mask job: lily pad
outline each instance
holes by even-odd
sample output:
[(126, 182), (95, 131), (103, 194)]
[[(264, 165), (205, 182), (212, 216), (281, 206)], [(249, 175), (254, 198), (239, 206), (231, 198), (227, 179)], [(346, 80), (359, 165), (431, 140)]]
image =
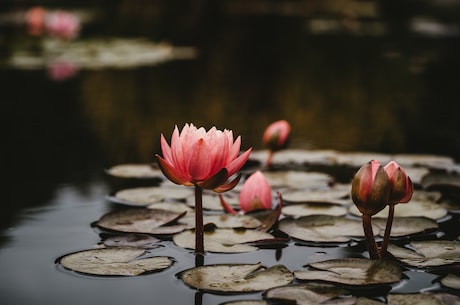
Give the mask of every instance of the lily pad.
[(455, 162), (453, 158), (446, 156), (437, 155), (421, 154), (398, 154), (393, 156), (394, 160), (399, 164), (403, 166), (409, 166), (418, 167), (422, 166), (435, 169), (440, 168), (444, 168), (450, 166), (454, 166)]
[(339, 216), (343, 216), (347, 214), (348, 210), (347, 208), (342, 206), (333, 204), (325, 203), (306, 203), (302, 204), (288, 205), (282, 208), (282, 212), (284, 215), (296, 217), (311, 215), (322, 215)]
[[(220, 197), (215, 194), (203, 193), (202, 201), (203, 207), (204, 210), (215, 211), (222, 211), (223, 209), (221, 202), (219, 198)], [(222, 195), (224, 196), (226, 201), (232, 208), (237, 209), (239, 208), (239, 204), (238, 197), (236, 196), (230, 196), (226, 193)], [(195, 207), (195, 200), (194, 196), (192, 196), (187, 198), (186, 204), (191, 207)]]
[(389, 305), (406, 305), (411, 304), (418, 305), (460, 305), (460, 297), (444, 293), (436, 293), (434, 294), (389, 294), (387, 299)]
[(283, 191), (283, 200), (287, 203), (294, 203), (317, 202), (332, 202), (330, 203), (340, 202), (349, 197), (351, 188), (351, 184), (335, 184), (330, 187), (319, 188), (315, 189), (291, 189)]
[(149, 164), (120, 164), (111, 167), (105, 171), (108, 175), (120, 178), (129, 178), (144, 179), (148, 179), (160, 177), (160, 178), (164, 176), (160, 169), (155, 169)]
[[(204, 246), (205, 250), (211, 252), (228, 253), (249, 252), (257, 250), (258, 248), (250, 245), (242, 244), (275, 238), (270, 234), (265, 232), (253, 230), (217, 229), (211, 230), (204, 231)], [(195, 249), (195, 234), (194, 230), (186, 230), (173, 236), (173, 240), (176, 245), (183, 248)]]
[(389, 261), (381, 260), (373, 260), (362, 258), (345, 258), (343, 259), (334, 259), (320, 262), (310, 263), (309, 266), (319, 270), (295, 271), (294, 273), (295, 277), (300, 280), (304, 280), (323, 281), (354, 286), (363, 286), (389, 284), (400, 281), (402, 274), (400, 267), (396, 264)]
[(185, 213), (178, 213), (159, 209), (137, 208), (129, 208), (123, 210), (110, 212), (102, 216), (96, 223), (97, 226), (101, 228), (113, 231), (131, 233), (160, 234), (173, 234), (184, 230), (186, 226), (185, 225), (165, 226), (171, 223), (185, 215)]
[(371, 160), (379, 160), (381, 164), (385, 164), (392, 160), (391, 155), (379, 153), (371, 152), (341, 152), (336, 154), (336, 165), (344, 165), (352, 167), (358, 168), (367, 163)]
[(267, 305), (267, 302), (262, 300), (237, 300), (235, 301), (226, 302), (219, 304), (222, 305)]
[(110, 237), (104, 240), (103, 243), (106, 247), (129, 247), (147, 249), (151, 249), (160, 247), (161, 246), (157, 243), (161, 241), (160, 240), (150, 235), (144, 234), (126, 234), (128, 235), (123, 235)]
[(449, 274), (444, 277), (440, 281), (442, 285), (450, 288), (460, 290), (460, 276), (453, 274)]
[[(437, 222), (435, 220), (424, 217), (395, 217), (392, 224), (391, 233), (391, 237), (397, 237), (406, 236), (410, 235), (424, 232), (433, 231), (439, 229)], [(386, 219), (381, 218), (373, 219), (372, 223), (376, 225), (380, 228), (380, 232), (374, 232), (378, 235), (383, 236), (385, 231), (386, 225)]]
[(392, 255), (402, 262), (410, 266), (421, 267), (430, 267), (455, 264), (460, 262), (460, 241), (433, 240), (435, 241), (414, 241), (409, 244), (409, 247), (400, 247), (393, 244), (389, 244), (388, 250)]
[(274, 172), (264, 172), (264, 174), (267, 179), (270, 186), (275, 189), (282, 187), (287, 187), (298, 188), (300, 185), (304, 188), (310, 188), (314, 189), (327, 187), (332, 184), (334, 180), (332, 176), (324, 173), (314, 172), (288, 171), (278, 171)]
[[(441, 218), (447, 215), (447, 210), (440, 205), (433, 201), (433, 199), (427, 196), (417, 195), (417, 191), (416, 191), (413, 198), (408, 203), (396, 204), (395, 209), (394, 217), (425, 217), (436, 220)], [(388, 206), (381, 211), (373, 216), (373, 218), (382, 218), (386, 219), (388, 216)], [(360, 216), (361, 214), (354, 204), (350, 208), (349, 212), (354, 215)]]
[(223, 264), (202, 266), (186, 270), (182, 272), (178, 275), (183, 282), (194, 288), (212, 292), (218, 292), (233, 293), (237, 292), (246, 293), (260, 291), (274, 287), (288, 284), (292, 282), (294, 278), (292, 274), (287, 268), (282, 265), (276, 265), (269, 268), (265, 268), (259, 263), (257, 264)]
[[(355, 304), (356, 298), (349, 297), (349, 293), (343, 289), (329, 284), (309, 283), (301, 284), (288, 285), (272, 288), (264, 292), (264, 298), (276, 301), (282, 301), (300, 305), (321, 304), (329, 304), (327, 301), (340, 297), (346, 296), (348, 301), (353, 301), (345, 304)], [(337, 305), (343, 305), (346, 303), (337, 303)]]
[(185, 212), (187, 213), (186, 215), (194, 213), (194, 209), (191, 208), (185, 204), (180, 202), (157, 202), (159, 203), (154, 203), (147, 206), (147, 208), (152, 209), (156, 209), (165, 210), (181, 214)]
[(138, 206), (147, 206), (153, 203), (161, 202), (167, 200), (172, 200), (185, 201), (187, 197), (193, 196), (193, 190), (185, 187), (171, 186), (155, 186), (153, 187), (140, 187), (121, 190), (116, 192), (114, 196), (109, 196), (108, 199), (113, 202), (127, 205)]
[[(203, 215), (203, 224), (213, 224), (219, 228), (245, 228), (252, 229), (257, 228), (261, 226), (261, 222), (257, 219), (253, 217), (248, 215), (232, 214), (220, 214), (216, 215)], [(182, 224), (186, 224), (188, 228), (195, 228), (195, 213), (189, 214), (185, 217), (181, 218), (179, 222)]]
[[(355, 236), (360, 237), (364, 236), (362, 224), (359, 220), (345, 218), (326, 215), (312, 215), (308, 216), (304, 216), (296, 219), (288, 218), (282, 219), (279, 223), (279, 230), (294, 238), (311, 242), (337, 242), (342, 243), (351, 241), (351, 236)], [(379, 230), (377, 226), (373, 225), (374, 230)]]
[(65, 268), (82, 273), (93, 275), (116, 276), (134, 276), (146, 273), (163, 270), (171, 266), (173, 262), (171, 258), (163, 256), (143, 257), (147, 253), (146, 250), (130, 248), (105, 248), (101, 249), (91, 249), (69, 254), (61, 258), (59, 262)]

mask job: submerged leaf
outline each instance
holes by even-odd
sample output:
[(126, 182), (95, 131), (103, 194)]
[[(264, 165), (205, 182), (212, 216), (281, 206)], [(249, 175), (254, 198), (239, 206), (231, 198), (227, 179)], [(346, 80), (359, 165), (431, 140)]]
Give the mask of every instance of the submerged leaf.
[(435, 241), (414, 241), (409, 244), (410, 248), (403, 248), (390, 243), (388, 251), (400, 261), (408, 265), (418, 267), (430, 267), (460, 263), (460, 241), (433, 240)]
[(345, 285), (362, 286), (371, 285), (388, 284), (397, 282), (401, 279), (402, 273), (398, 265), (389, 261), (381, 260), (373, 260), (362, 258), (345, 258), (343, 259), (336, 259), (319, 262), (310, 263), (309, 266), (320, 270), (295, 271), (294, 274), (297, 279), (304, 280), (310, 280), (323, 281), (343, 284)]
[[(246, 243), (275, 238), (272, 235), (261, 231), (251, 230), (218, 229), (204, 232), (204, 247), (206, 251), (213, 252), (229, 253), (246, 252), (256, 251), (259, 248), (241, 243)], [(173, 236), (173, 240), (176, 245), (180, 247), (191, 249), (195, 249), (195, 232), (192, 230), (187, 230)]]
[(121, 276), (134, 276), (149, 272), (157, 271), (165, 269), (172, 265), (173, 261), (169, 257), (161, 256), (142, 258), (146, 251), (142, 249), (126, 248), (105, 248), (97, 249), (87, 250), (69, 254), (61, 258), (59, 263), (66, 268), (75, 271), (92, 275)]
[(294, 278), (291, 272), (285, 267), (281, 265), (276, 265), (266, 269), (259, 264), (230, 264), (208, 265), (189, 269), (180, 273), (179, 277), (188, 285), (195, 288), (213, 292), (252, 292), (265, 290), (277, 286), (289, 284)]

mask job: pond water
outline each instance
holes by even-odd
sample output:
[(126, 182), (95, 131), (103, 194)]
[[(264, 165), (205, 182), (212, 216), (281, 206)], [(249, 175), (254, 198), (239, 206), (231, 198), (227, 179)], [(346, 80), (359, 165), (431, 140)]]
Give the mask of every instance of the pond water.
[[(79, 13), (83, 21), (79, 35), (75, 40), (62, 43), (49, 38), (30, 37), (19, 17), (30, 7), (22, 1), (6, 1), (0, 5), (0, 75), (2, 94), (3, 165), (6, 194), (0, 219), (0, 295), (2, 304), (146, 304), (214, 304), (237, 299), (260, 299), (260, 292), (237, 297), (198, 292), (184, 285), (174, 274), (196, 265), (192, 254), (167, 241), (165, 247), (151, 251), (176, 258), (176, 264), (161, 273), (125, 278), (92, 277), (71, 272), (54, 263), (60, 256), (96, 246), (101, 238), (92, 223), (115, 207), (104, 198), (113, 190), (103, 169), (119, 163), (149, 163), (160, 150), (159, 137), (163, 132), (168, 138), (175, 126), (190, 122), (200, 126), (226, 128), (242, 136), (242, 148), (262, 149), (261, 134), (268, 123), (284, 118), (292, 124), (292, 148), (445, 155), (460, 162), (460, 141), (458, 83), (460, 40), (459, 1), (430, 1), (416, 8), (393, 1), (383, 4), (371, 1), (350, 1), (346, 6), (340, 1), (294, 1), (290, 2), (254, 1), (191, 1), (179, 6), (174, 1), (114, 1), (49, 1), (50, 9), (61, 8)], [(366, 256), (361, 246), (333, 247), (298, 246), (293, 242), (283, 249), (264, 249), (244, 254), (206, 254), (205, 264), (236, 262), (274, 264), (281, 263), (291, 270), (300, 269), (309, 262), (345, 256)], [(408, 293), (439, 289), (435, 275), (414, 270), (404, 273), (410, 279), (394, 286), (392, 292)], [(48, 65), (56, 54), (77, 64), (76, 73), (65, 79), (53, 79)], [(119, 41), (117, 53), (108, 59), (113, 40)], [(158, 56), (145, 59), (145, 42), (149, 51), (158, 51)]]

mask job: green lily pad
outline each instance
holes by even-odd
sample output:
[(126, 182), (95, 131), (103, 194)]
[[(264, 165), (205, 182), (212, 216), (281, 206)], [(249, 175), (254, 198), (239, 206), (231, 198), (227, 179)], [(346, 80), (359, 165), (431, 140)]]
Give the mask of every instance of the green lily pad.
[(113, 196), (109, 196), (108, 199), (112, 202), (128, 205), (137, 206), (147, 206), (153, 203), (161, 202), (167, 200), (178, 200), (185, 201), (187, 197), (193, 197), (193, 190), (189, 188), (185, 187), (173, 186), (164, 186), (144, 187), (140, 187), (121, 190), (117, 192)]
[[(351, 241), (351, 236), (362, 237), (364, 236), (363, 229), (361, 221), (358, 220), (326, 215), (311, 215), (309, 216), (304, 216), (296, 219), (288, 218), (282, 219), (279, 223), (279, 230), (294, 238), (311, 242), (337, 242), (342, 243)], [(374, 230), (378, 230), (377, 226), (373, 225)]]
[[(412, 199), (408, 203), (396, 204), (395, 209), (394, 217), (425, 217), (436, 220), (441, 218), (447, 215), (447, 210), (440, 205), (436, 203), (432, 197), (425, 193), (419, 194), (419, 191), (415, 191)], [(382, 218), (386, 219), (388, 216), (388, 211), (389, 209), (388, 206), (381, 211), (373, 216), (373, 218)], [(350, 206), (349, 212), (354, 215), (360, 216), (361, 214), (355, 205)]]
[(322, 215), (339, 216), (343, 216), (347, 214), (348, 210), (347, 208), (342, 206), (333, 204), (325, 203), (306, 203), (302, 204), (288, 205), (282, 208), (282, 212), (284, 215), (296, 217), (311, 215)]
[(400, 267), (396, 264), (389, 261), (381, 260), (373, 260), (362, 258), (346, 258), (342, 259), (334, 259), (320, 262), (310, 263), (309, 266), (318, 270), (306, 270), (294, 271), (294, 274), (297, 279), (302, 280), (323, 281), (354, 286), (362, 286), (388, 284), (394, 283), (400, 281), (402, 274)]
[(173, 234), (184, 230), (187, 226), (183, 225), (166, 226), (169, 224), (184, 216), (186, 213), (178, 213), (165, 210), (142, 208), (129, 208), (118, 211), (110, 212), (102, 216), (96, 223), (97, 226), (103, 229), (120, 232), (131, 233), (160, 234)]
[(436, 293), (434, 294), (389, 294), (387, 299), (389, 305), (447, 305), (456, 305), (460, 304), (460, 297), (444, 293)]
[(274, 287), (288, 284), (292, 282), (294, 278), (291, 272), (285, 267), (281, 265), (276, 265), (269, 268), (265, 268), (259, 263), (257, 264), (229, 264), (207, 265), (189, 269), (182, 272), (177, 276), (185, 283), (194, 288), (212, 292), (217, 292), (236, 293), (234, 292), (246, 293), (260, 291)]
[(66, 255), (60, 259), (59, 263), (65, 268), (82, 273), (93, 275), (116, 276), (134, 276), (146, 273), (163, 270), (171, 266), (173, 262), (171, 258), (163, 256), (143, 257), (147, 250), (130, 248), (104, 248), (98, 249), (86, 250)]
[[(254, 230), (221, 229), (217, 228), (213, 230), (206, 230), (204, 233), (204, 247), (207, 252), (230, 253), (234, 253), (255, 251), (259, 248), (243, 243), (248, 243), (275, 238), (270, 234), (265, 232)], [(183, 248), (195, 249), (195, 234), (194, 230), (186, 230), (173, 236), (173, 240), (176, 245)]]
[(163, 175), (160, 169), (155, 169), (149, 164), (120, 164), (109, 168), (105, 171), (108, 175), (120, 178), (125, 178), (148, 179), (161, 177), (162, 179)]
[(440, 281), (442, 285), (450, 288), (460, 290), (460, 276), (453, 274), (449, 274), (445, 276), (440, 280)]
[(334, 179), (329, 175), (324, 173), (314, 172), (290, 171), (278, 171), (274, 172), (263, 172), (268, 181), (269, 185), (273, 188), (288, 187), (297, 188), (301, 186), (305, 188), (310, 188), (314, 189), (327, 187), (333, 183)]
[(283, 191), (283, 200), (287, 203), (296, 203), (315, 202), (328, 203), (345, 202), (344, 198), (345, 199), (349, 197), (351, 188), (351, 184), (334, 184), (334, 186), (315, 189), (290, 189)]
[(160, 240), (150, 235), (144, 234), (126, 234), (128, 235), (123, 235), (110, 237), (104, 240), (103, 243), (106, 247), (129, 247), (147, 249), (151, 249), (160, 247), (159, 243)]
[[(433, 231), (439, 229), (437, 222), (435, 220), (424, 217), (394, 217), (391, 232), (391, 237), (397, 237), (406, 236), (419, 233)], [(379, 227), (381, 231), (374, 231), (375, 234), (382, 236), (384, 235), (387, 220), (382, 218), (377, 218), (372, 220), (372, 223)]]
[(275, 301), (282, 301), (301, 305), (318, 304), (329, 304), (328, 301), (335, 299), (338, 297), (347, 297), (343, 299), (354, 303), (333, 303), (338, 305), (343, 304), (355, 304), (357, 298), (350, 297), (348, 292), (341, 288), (332, 285), (315, 283), (306, 283), (304, 284), (298, 284), (288, 285), (272, 288), (264, 292), (264, 298)]
[(435, 241), (414, 241), (409, 244), (410, 248), (405, 248), (390, 244), (388, 250), (392, 255), (405, 264), (417, 267), (430, 267), (455, 264), (460, 262), (460, 241), (433, 240)]

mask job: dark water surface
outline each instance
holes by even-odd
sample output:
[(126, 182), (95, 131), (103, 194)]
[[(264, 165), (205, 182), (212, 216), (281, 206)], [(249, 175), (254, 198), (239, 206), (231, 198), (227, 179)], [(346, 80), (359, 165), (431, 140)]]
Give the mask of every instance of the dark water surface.
[[(314, 1), (283, 2), (286, 6), (277, 6), (271, 1), (252, 2), (266, 5), (247, 6), (244, 2), (187, 1), (184, 5), (166, 1), (93, 1), (83, 7), (80, 1), (63, 3), (64, 8), (85, 10), (96, 17), (83, 26), (79, 40), (101, 37), (139, 37), (197, 49), (197, 58), (163, 62), (156, 65), (126, 69), (81, 69), (75, 77), (64, 81), (52, 81), (44, 69), (19, 69), (3, 64), (7, 58), (30, 44), (24, 29), (4, 22), (0, 25), (1, 68), (0, 73), (2, 112), (2, 165), (5, 190), (0, 218), (0, 301), (1, 305), (38, 304), (215, 304), (225, 301), (247, 298), (260, 299), (260, 293), (238, 296), (224, 296), (197, 293), (175, 278), (177, 272), (194, 266), (194, 256), (172, 245), (151, 251), (175, 257), (177, 261), (171, 268), (161, 273), (129, 278), (101, 278), (84, 276), (63, 270), (53, 262), (62, 255), (94, 247), (100, 240), (98, 233), (90, 224), (114, 207), (103, 199), (111, 190), (102, 170), (114, 164), (136, 162), (152, 162), (154, 153), (159, 152), (159, 134), (164, 133), (168, 138), (175, 126), (189, 122), (208, 127), (229, 128), (242, 137), (243, 147), (262, 148), (261, 135), (266, 125), (274, 120), (286, 119), (292, 123), (293, 132), (292, 147), (349, 151), (371, 151), (387, 153), (423, 153), (447, 155), (460, 162), (459, 88), (460, 46), (459, 34), (460, 4), (452, 0), (449, 7), (428, 1), (416, 8), (390, 1), (385, 5), (370, 1), (356, 1), (366, 7), (346, 6), (340, 9)], [(261, 260), (267, 267), (281, 262), (294, 271), (310, 262), (349, 255), (349, 251), (359, 256), (363, 249), (305, 247), (292, 243), (278, 253), (273, 249), (260, 250), (255, 253), (225, 255), (207, 254), (205, 264), (236, 262), (255, 263)], [(405, 275), (419, 279), (394, 286), (394, 292), (413, 292), (438, 288), (432, 275), (408, 271)], [(32, 3), (8, 1), (0, 6), (2, 14), (28, 9)]]

